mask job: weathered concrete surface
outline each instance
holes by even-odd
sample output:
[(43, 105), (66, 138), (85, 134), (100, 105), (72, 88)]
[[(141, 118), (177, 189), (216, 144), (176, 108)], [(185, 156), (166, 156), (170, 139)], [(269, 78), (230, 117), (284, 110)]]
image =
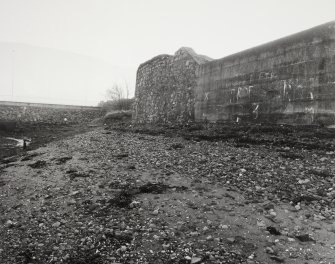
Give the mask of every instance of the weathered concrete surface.
[(137, 74), (133, 120), (138, 123), (143, 123), (162, 122), (166, 123), (171, 122), (186, 122), (190, 120), (194, 120), (194, 92), (197, 82), (197, 70), (201, 64), (210, 60), (210, 58), (196, 54), (191, 48), (181, 48), (176, 52), (174, 56), (168, 55), (160, 55), (140, 65), (138, 69)]
[(92, 120), (99, 117), (103, 117), (104, 113), (100, 107), (77, 106), (69, 105), (45, 104), (28, 103), (18, 102), (14, 102), (0, 101), (0, 123), (5, 122), (11, 121), (20, 122), (42, 122), (55, 124), (56, 123), (64, 123), (64, 118), (66, 118), (67, 122), (74, 123), (84, 123)]
[(309, 124), (316, 123), (328, 125), (335, 124), (335, 22), (331, 22), (245, 51), (200, 65), (198, 82), (196, 90), (195, 109), (195, 120), (201, 120), (217, 121), (224, 120), (246, 120), (278, 122), (300, 124)]

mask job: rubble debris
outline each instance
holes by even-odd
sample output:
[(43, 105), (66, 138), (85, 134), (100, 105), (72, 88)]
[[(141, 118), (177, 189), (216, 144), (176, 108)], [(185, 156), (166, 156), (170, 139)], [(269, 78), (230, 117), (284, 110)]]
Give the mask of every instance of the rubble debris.
[(31, 164), (28, 164), (29, 167), (36, 169), (42, 168), (46, 166), (47, 164), (47, 162), (43, 160), (39, 160)]
[(7, 164), (12, 163), (18, 161), (19, 158), (16, 156), (12, 156), (10, 157), (4, 158), (0, 160), (0, 164)]
[(294, 237), (297, 238), (299, 241), (304, 242), (316, 242), (314, 238), (312, 238), (310, 234), (305, 234), (301, 235), (298, 235)]
[(123, 208), (129, 208), (131, 203), (132, 203), (133, 199), (133, 194), (128, 190), (123, 190), (118, 193), (111, 199), (110, 199), (108, 203), (113, 206), (115, 206)]
[(121, 159), (126, 158), (130, 155), (127, 153), (121, 153), (113, 156), (116, 157), (117, 159)]
[(84, 172), (80, 172), (74, 169), (69, 169), (71, 170), (67, 170), (66, 173), (69, 174), (71, 180), (75, 179), (76, 178), (86, 178), (90, 176), (89, 174)]
[(165, 192), (169, 187), (168, 185), (160, 183), (155, 183), (149, 182), (139, 187), (139, 192), (144, 193), (150, 193), (159, 194)]
[(270, 226), (269, 225), (266, 229), (270, 234), (279, 236), (280, 234), (281, 236), (281, 232), (274, 227)]
[(72, 156), (64, 156), (66, 157), (57, 158), (56, 160), (56, 164), (59, 165), (63, 164), (72, 159)]
[(37, 153), (33, 153), (25, 155), (22, 159), (21, 157), (21, 161), (28, 161), (34, 158), (35, 157), (39, 156), (41, 154)]
[(170, 149), (183, 149), (185, 146), (181, 143), (173, 143), (175, 144), (171, 144), (169, 148)]

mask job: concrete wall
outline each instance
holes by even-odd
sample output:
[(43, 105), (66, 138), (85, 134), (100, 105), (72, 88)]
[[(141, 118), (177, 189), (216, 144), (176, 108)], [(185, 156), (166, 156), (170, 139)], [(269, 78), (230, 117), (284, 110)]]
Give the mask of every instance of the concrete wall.
[(335, 22), (331, 22), (273, 42), (217, 60), (202, 64), (199, 69), (199, 76), (196, 90), (195, 109), (195, 119), (215, 121), (222, 120), (245, 120), (278, 122), (300, 124), (320, 123), (329, 125), (335, 123)]
[(181, 48), (176, 52), (174, 56), (168, 55), (160, 55), (140, 65), (137, 72), (137, 76), (133, 116), (133, 120), (138, 123), (167, 122), (186, 122), (190, 120), (194, 120), (194, 92), (197, 82), (197, 70), (201, 64), (210, 60), (210, 58), (196, 54), (191, 48)]
[(98, 107), (77, 106), (67, 105), (43, 104), (28, 103), (16, 102), (12, 102), (0, 101), (0, 122), (7, 121), (30, 122), (62, 123), (64, 123), (64, 117), (69, 121), (66, 122), (75, 123), (83, 123), (88, 122), (96, 118), (104, 116), (104, 112)]

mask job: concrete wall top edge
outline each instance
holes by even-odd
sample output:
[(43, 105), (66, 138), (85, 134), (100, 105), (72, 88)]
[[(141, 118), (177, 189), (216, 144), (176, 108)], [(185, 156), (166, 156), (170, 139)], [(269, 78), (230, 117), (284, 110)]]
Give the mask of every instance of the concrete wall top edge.
[(202, 67), (209, 67), (227, 62), (233, 61), (241, 58), (251, 56), (255, 56), (278, 49), (285, 49), (285, 47), (291, 47), (295, 44), (306, 43), (312, 43), (315, 41), (335, 41), (335, 20), (327, 23), (293, 34), (270, 42), (227, 56), (222, 58), (210, 61), (202, 65)]

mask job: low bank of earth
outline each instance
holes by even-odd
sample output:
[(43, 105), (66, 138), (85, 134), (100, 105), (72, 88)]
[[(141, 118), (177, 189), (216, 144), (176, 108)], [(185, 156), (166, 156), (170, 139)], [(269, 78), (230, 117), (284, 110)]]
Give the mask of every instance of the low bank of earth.
[(118, 263), (335, 263), (335, 213), (334, 204), (335, 192), (334, 163), (335, 152), (329, 149), (308, 149), (266, 144), (239, 144), (229, 141), (213, 141), (186, 139), (178, 136), (168, 137), (95, 128), (95, 130), (49, 143), (45, 146), (8, 160), (0, 166), (0, 264), (26, 263), (109, 264)]

